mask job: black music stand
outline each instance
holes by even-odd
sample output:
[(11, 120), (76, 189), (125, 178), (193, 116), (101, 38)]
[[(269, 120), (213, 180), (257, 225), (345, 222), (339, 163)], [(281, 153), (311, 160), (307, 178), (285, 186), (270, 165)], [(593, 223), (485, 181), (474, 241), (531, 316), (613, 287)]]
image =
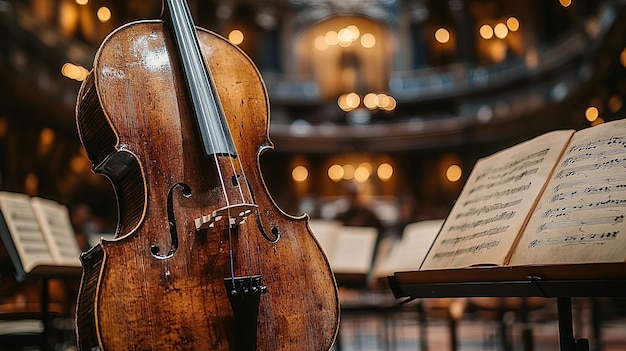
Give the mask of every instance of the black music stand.
[(408, 297), (412, 299), (419, 298), (462, 297), (541, 297), (557, 299), (560, 351), (589, 351), (588, 339), (575, 339), (573, 334), (571, 297), (626, 297), (626, 263), (598, 263), (596, 264), (580, 264), (509, 266), (503, 267), (497, 266), (475, 267), (441, 270), (398, 272), (388, 277), (391, 288), (396, 298)]

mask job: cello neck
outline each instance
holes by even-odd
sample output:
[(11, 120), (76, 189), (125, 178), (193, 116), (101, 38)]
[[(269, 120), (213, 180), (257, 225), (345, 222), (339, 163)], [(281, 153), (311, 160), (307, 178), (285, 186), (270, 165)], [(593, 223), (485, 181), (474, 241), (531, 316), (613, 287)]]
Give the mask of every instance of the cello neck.
[(218, 155), (229, 155), (236, 158), (236, 149), (216, 90), (209, 71), (202, 57), (194, 23), (189, 9), (185, 0), (163, 0), (163, 13), (175, 40), (178, 56), (186, 82), (190, 104), (197, 120), (203, 143), (204, 150), (207, 156)]

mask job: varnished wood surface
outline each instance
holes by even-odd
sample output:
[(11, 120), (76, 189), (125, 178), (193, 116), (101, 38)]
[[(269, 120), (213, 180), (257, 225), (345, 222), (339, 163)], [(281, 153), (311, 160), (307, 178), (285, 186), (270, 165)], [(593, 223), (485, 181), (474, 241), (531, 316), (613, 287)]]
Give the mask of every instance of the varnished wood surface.
[[(235, 259), (235, 276), (261, 275), (268, 292), (262, 295), (259, 308), (257, 350), (327, 350), (331, 348), (338, 329), (339, 312), (335, 282), (325, 256), (308, 228), (306, 218), (294, 218), (282, 212), (267, 193), (259, 167), (259, 154), (272, 146), (268, 136), (269, 115), (267, 95), (259, 73), (246, 55), (217, 35), (199, 29), (198, 34), (203, 56), (212, 73), (238, 153), (239, 160), (228, 157), (211, 158), (203, 155), (198, 131), (187, 101), (183, 98), (185, 91), (173, 44), (162, 21), (143, 21), (126, 25), (110, 35), (102, 45), (96, 57), (93, 71), (81, 89), (77, 106), (77, 122), (81, 138), (96, 171), (108, 177), (114, 185), (120, 204), (119, 239), (102, 242), (83, 257), (84, 272), (77, 312), (79, 347), (86, 350), (97, 345), (104, 350), (235, 350), (239, 348), (239, 337), (223, 281), (230, 273), (228, 251), (232, 247)], [(244, 173), (260, 211), (230, 233), (224, 221), (209, 229), (196, 232), (193, 220), (226, 205), (215, 163), (220, 165), (227, 176)], [(155, 258), (149, 250), (157, 245), (165, 255), (171, 247), (167, 208), (168, 194), (172, 188), (173, 209), (178, 238), (178, 248), (170, 258)], [(238, 201), (237, 187), (230, 184), (226, 191), (230, 201)], [(266, 239), (262, 232), (271, 237), (273, 227), (278, 229), (281, 238), (274, 243)], [(184, 195), (179, 182), (191, 187), (191, 196)], [(228, 168), (232, 160), (243, 167)]]

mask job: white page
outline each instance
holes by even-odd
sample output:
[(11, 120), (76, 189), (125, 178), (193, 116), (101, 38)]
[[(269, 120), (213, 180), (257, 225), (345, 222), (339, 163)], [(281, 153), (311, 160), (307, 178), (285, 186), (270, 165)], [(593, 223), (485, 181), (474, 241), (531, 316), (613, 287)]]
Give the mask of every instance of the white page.
[(0, 192), (0, 210), (1, 210), (25, 272), (29, 272), (38, 265), (54, 265), (53, 260), (48, 247), (39, 227), (37, 219), (32, 209), (29, 196), (24, 194), (5, 192)]
[(626, 120), (620, 120), (585, 129), (576, 133), (546, 189), (531, 218), (510, 262), (511, 266), (523, 264), (623, 262), (626, 256)]
[(385, 270), (387, 275), (402, 271), (414, 271), (419, 269), (442, 226), (444, 220), (429, 220), (409, 224), (405, 227), (402, 238), (393, 248), (386, 265)]
[(39, 225), (48, 245), (52, 258), (58, 265), (69, 266), (80, 266), (81, 264), (79, 259), (81, 252), (72, 226), (70, 220), (68, 209), (64, 206), (54, 201), (35, 197), (31, 199), (33, 210), (39, 222)]
[(491, 156), (480, 159), (474, 167), (432, 248), (420, 269), (441, 269), (465, 267), (477, 264), (504, 264), (521, 230), (527, 221), (539, 195), (543, 190), (554, 167), (573, 133), (571, 130), (551, 132), (501, 151)]
[(329, 259), (332, 270), (336, 273), (346, 273), (367, 274), (370, 270), (378, 233), (378, 229), (371, 227), (362, 227), (342, 226), (333, 248), (332, 254)]

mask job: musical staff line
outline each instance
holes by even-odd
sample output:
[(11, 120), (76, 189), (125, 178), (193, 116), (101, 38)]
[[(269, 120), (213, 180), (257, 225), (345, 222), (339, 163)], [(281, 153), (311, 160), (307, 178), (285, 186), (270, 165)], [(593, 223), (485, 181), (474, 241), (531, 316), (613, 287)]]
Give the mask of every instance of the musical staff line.
[(579, 227), (593, 225), (611, 224), (622, 223), (624, 220), (624, 215), (617, 216), (612, 216), (591, 218), (569, 221), (562, 221), (545, 223), (541, 225), (537, 228), (536, 232), (542, 232), (546, 230), (568, 228)]
[(478, 253), (482, 251), (489, 250), (499, 245), (499, 240), (496, 240), (465, 248), (451, 251), (435, 253), (434, 258), (442, 258), (454, 256), (468, 254), (474, 254)]
[(510, 176), (495, 182), (490, 183), (477, 186), (469, 190), (469, 194), (473, 194), (474, 192), (491, 189), (491, 188), (505, 184), (519, 181), (525, 177), (531, 175), (536, 174), (540, 168), (537, 168), (526, 170), (516, 175)]
[(520, 171), (542, 163), (545, 159), (544, 157), (537, 159), (533, 160), (529, 160), (517, 166), (510, 169), (503, 169), (502, 171), (498, 171), (494, 169), (489, 170), (489, 171), (484, 173), (477, 176), (477, 182), (483, 178), (492, 179), (499, 179), (516, 173)]
[(463, 206), (467, 206), (474, 203), (478, 203), (483, 201), (487, 201), (491, 199), (496, 199), (501, 197), (514, 195), (528, 190), (533, 182), (529, 182), (528, 184), (517, 187), (496, 192), (474, 198), (463, 203)]
[(567, 200), (573, 198), (587, 195), (600, 194), (612, 193), (617, 192), (626, 191), (626, 184), (619, 184), (621, 185), (597, 186), (589, 186), (585, 187), (582, 191), (575, 190), (570, 192), (563, 192), (553, 195), (550, 199), (550, 203)]
[(475, 228), (481, 226), (504, 220), (508, 220), (514, 217), (517, 211), (506, 211), (494, 216), (489, 218), (483, 219), (473, 222), (468, 223), (464, 223), (459, 225), (449, 227), (449, 231), (463, 231), (469, 229)]
[(575, 167), (567, 169), (564, 169), (557, 173), (556, 178), (561, 179), (580, 174), (586, 171), (591, 171), (610, 168), (615, 167), (626, 167), (626, 157), (619, 158), (615, 158), (601, 163), (584, 165), (584, 166)]
[(601, 209), (608, 208), (622, 207), (626, 207), (626, 199), (618, 199), (612, 200), (608, 199), (610, 200), (594, 202), (586, 204), (579, 204), (570, 206), (553, 208), (548, 209), (542, 213), (542, 218), (547, 218), (560, 217), (568, 214), (572, 212), (587, 210)]
[(481, 178), (490, 173), (499, 172), (513, 168), (517, 167), (516, 166), (534, 158), (542, 158), (548, 154), (550, 148), (546, 148), (537, 152), (532, 153), (514, 161), (508, 162), (501, 166), (488, 169), (484, 174), (478, 175), (476, 179), (477, 181)]
[(496, 210), (500, 210), (518, 205), (524, 200), (520, 198), (516, 200), (504, 203), (499, 202), (491, 205), (486, 205), (481, 207), (475, 208), (470, 208), (467, 212), (459, 213), (455, 218), (460, 218), (472, 216), (477, 216), (491, 212)]
[(603, 139), (578, 145), (574, 145), (569, 148), (569, 153), (575, 152), (579, 152), (589, 150), (594, 150), (598, 148), (602, 143), (609, 146), (616, 145), (626, 147), (626, 137), (617, 137), (613, 136), (608, 138)]
[(598, 159), (613, 155), (623, 154), (625, 150), (617, 149), (613, 149), (611, 150), (603, 151), (595, 153), (588, 152), (583, 154), (578, 155), (566, 158), (562, 163), (562, 167), (565, 167), (569, 165), (572, 165), (578, 162), (585, 160)]
[(507, 225), (493, 228), (480, 232), (464, 236), (456, 237), (457, 238), (446, 239), (442, 240), (441, 245), (455, 245), (467, 241), (479, 238), (491, 236), (495, 235), (500, 234), (507, 231), (511, 226)]
[(555, 186), (552, 190), (553, 192), (557, 192), (563, 189), (575, 188), (588, 186), (590, 183), (601, 184), (626, 184), (626, 177), (610, 177), (600, 176), (602, 177), (587, 178), (584, 180), (575, 181), (563, 182)]
[(596, 233), (573, 235), (567, 235), (563, 236), (539, 239), (533, 240), (528, 246), (529, 248), (533, 248), (541, 246), (551, 245), (555, 245), (580, 244), (594, 242), (601, 242), (611, 240), (615, 240), (620, 232), (619, 230), (611, 232)]

